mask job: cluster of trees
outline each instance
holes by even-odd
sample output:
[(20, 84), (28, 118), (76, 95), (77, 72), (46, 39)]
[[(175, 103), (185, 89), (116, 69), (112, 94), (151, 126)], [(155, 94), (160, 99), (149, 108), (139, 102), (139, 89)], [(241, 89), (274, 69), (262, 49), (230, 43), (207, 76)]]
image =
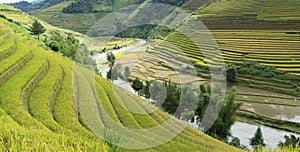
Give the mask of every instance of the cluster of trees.
[(236, 69), (237, 74), (245, 75), (250, 76), (260, 77), (265, 78), (272, 78), (280, 80), (296, 81), (300, 82), (300, 78), (296, 76), (289, 74), (283, 71), (278, 70), (274, 67), (270, 66), (266, 66), (254, 61), (245, 61), (241, 63), (230, 63), (229, 65), (234, 68)]
[[(198, 89), (191, 85), (181, 86), (174, 83), (168, 82), (150, 81), (146, 81), (145, 84), (137, 78), (132, 81), (132, 88), (147, 99), (151, 99), (156, 101), (157, 106), (159, 106), (168, 113), (173, 114), (178, 118), (182, 117), (193, 122), (196, 121), (199, 125), (205, 114), (209, 104), (217, 105), (224, 104), (221, 109), (218, 115), (216, 120), (211, 127), (207, 129), (206, 133), (216, 138), (226, 142), (228, 141), (228, 137), (231, 136), (230, 130), (232, 125), (235, 123), (236, 119), (234, 115), (236, 111), (240, 108), (241, 104), (239, 103), (234, 103), (235, 98), (236, 94), (236, 88), (232, 89), (227, 98), (226, 99), (219, 94), (211, 94), (211, 87), (209, 86), (200, 85)], [(197, 107), (195, 112), (191, 111)]]
[(112, 52), (108, 52), (107, 55), (107, 60), (109, 63), (109, 68), (110, 68), (106, 75), (107, 79), (113, 81), (118, 79), (119, 78), (120, 78), (125, 81), (129, 81), (131, 73), (130, 69), (128, 68), (130, 67), (125, 67), (125, 69), (123, 73), (121, 73), (122, 65), (120, 64), (116, 64), (115, 66), (115, 62), (116, 58)]
[[(71, 33), (62, 34), (58, 31), (51, 31), (46, 35), (45, 36), (44, 43), (50, 48), (54, 51), (60, 53), (64, 56), (69, 58), (90, 68), (94, 69), (95, 63), (90, 57), (90, 53), (84, 44), (80, 44), (79, 40)], [(38, 35), (38, 39), (41, 34), (45, 33), (46, 30), (42, 24), (36, 20), (35, 20), (32, 25), (30, 29), (31, 34), (36, 35)]]
[[(205, 113), (208, 106), (208, 104), (218, 105), (219, 104), (223, 104), (223, 105), (216, 120), (212, 126), (205, 132), (208, 134), (218, 139), (226, 142), (228, 141), (228, 137), (232, 135), (230, 131), (231, 127), (235, 122), (236, 121), (235, 114), (242, 104), (240, 103), (235, 103), (236, 91), (238, 90), (234, 87), (229, 94), (226, 99), (218, 94), (211, 94), (211, 90), (209, 86), (207, 88), (202, 85), (200, 88), (201, 92), (200, 101), (198, 105), (198, 107), (196, 111), (196, 116), (197, 122), (200, 122), (203, 118)], [(214, 103), (209, 103), (209, 102), (213, 102)]]
[[(137, 4), (142, 2), (145, 0), (127, 0), (127, 2), (124, 2), (124, 0), (79, 0), (77, 1), (72, 3), (68, 6), (64, 8), (63, 9), (63, 13), (73, 14), (74, 13), (93, 13), (101, 11), (113, 11), (115, 7), (116, 10), (119, 7), (124, 7), (133, 4)], [(98, 5), (97, 7), (99, 7), (103, 6), (103, 8), (98, 8), (94, 8), (95, 4), (99, 4)], [(112, 9), (107, 9), (110, 7)]]
[(130, 37), (146, 39), (154, 39), (154, 38), (158, 39), (162, 39), (167, 36), (170, 32), (175, 31), (172, 29), (170, 29), (166, 27), (155, 25), (138, 25), (140, 26), (131, 27), (119, 33), (117, 36), (122, 38), (126, 38)]
[(84, 64), (82, 65), (94, 66), (95, 63), (94, 62), (90, 57), (90, 53), (84, 44), (80, 44), (79, 40), (75, 38), (75, 36), (71, 33), (62, 34), (58, 31), (50, 31), (48, 35), (44, 40), (47, 46), (49, 46), (53, 51), (61, 53), (62, 55), (72, 59), (79, 63)]
[(152, 2), (157, 3), (162, 3), (171, 5), (176, 6), (181, 6), (189, 1), (190, 0), (152, 0)]
[(80, 45), (79, 40), (74, 37), (71, 33), (67, 33), (66, 35), (62, 34), (58, 31), (50, 31), (48, 37), (47, 35), (44, 41), (53, 51), (61, 53), (61, 54), (74, 60), (76, 56), (77, 51)]
[(95, 1), (82, 0), (78, 0), (78, 1), (72, 3), (68, 6), (64, 8), (63, 8), (62, 12), (65, 13), (71, 14), (74, 13), (88, 13), (93, 11), (93, 4), (91, 4)]
[(283, 141), (280, 141), (278, 145), (278, 146), (282, 148), (285, 147), (290, 147), (290, 146), (294, 148), (300, 148), (300, 138), (295, 136), (291, 134), (290, 136), (285, 135), (284, 137), (285, 139), (284, 143)]
[[(266, 146), (266, 143), (264, 141), (263, 135), (260, 127), (259, 126), (254, 135), (250, 140), (250, 144), (255, 150), (260, 149)], [(295, 136), (295, 135), (290, 134), (292, 135), (284, 135), (285, 141), (281, 141), (279, 142), (278, 147), (282, 148), (286, 147), (299, 148), (300, 146), (300, 138)]]
[[(72, 3), (68, 6), (64, 8), (63, 9), (63, 13), (69, 13), (67, 14), (78, 13), (94, 13), (100, 11), (100, 10), (105, 11), (107, 10), (107, 6), (112, 6), (111, 10), (109, 11), (113, 11), (114, 7), (116, 9), (119, 7), (125, 7), (129, 5), (138, 4), (139, 4), (145, 1), (146, 0), (127, 0), (127, 2), (124, 2), (124, 0), (79, 0), (77, 1)], [(157, 3), (162, 3), (171, 5), (176, 6), (180, 6), (189, 1), (187, 0), (152, 0), (152, 2)], [(96, 9), (92, 7), (96, 4), (98, 4), (103, 6), (103, 9), (99, 8)]]

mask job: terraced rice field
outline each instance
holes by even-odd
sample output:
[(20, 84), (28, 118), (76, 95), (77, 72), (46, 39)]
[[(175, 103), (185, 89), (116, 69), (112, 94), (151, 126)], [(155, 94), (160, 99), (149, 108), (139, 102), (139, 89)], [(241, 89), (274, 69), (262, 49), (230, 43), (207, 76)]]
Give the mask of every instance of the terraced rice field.
[[(69, 151), (107, 151), (108, 145), (92, 131), (95, 127), (97, 131), (104, 132), (106, 127), (111, 127), (115, 124), (129, 128), (144, 129), (159, 126), (172, 117), (150, 105), (129, 92), (124, 91), (119, 88), (113, 87), (118, 90), (119, 94), (114, 93), (111, 83), (95, 74), (77, 65), (73, 65), (72, 61), (61, 56), (51, 51), (47, 51), (40, 47), (33, 41), (28, 41), (21, 35), (10, 32), (4, 32), (12, 29), (1, 20), (0, 27), (2, 32), (0, 37), (7, 40), (1, 41), (0, 48), (0, 56), (5, 54), (0, 61), (0, 118), (1, 122), (0, 127), (0, 151), (37, 151), (46, 150)], [(171, 140), (159, 146), (142, 150), (143, 151), (161, 151), (165, 150), (174, 151), (238, 151), (238, 150), (212, 138), (190, 127), (186, 127), (185, 129)], [(129, 139), (123, 142), (146, 145), (151, 141), (156, 142), (155, 138), (144, 135), (135, 135), (143, 139), (142, 142), (133, 137), (126, 137)], [(179, 120), (175, 120), (170, 126), (165, 126), (165, 131), (171, 131), (177, 127), (185, 124)], [(89, 79), (90, 76), (95, 76), (95, 82)], [(123, 149), (126, 151), (132, 151), (132, 149)], [(134, 109), (139, 113), (127, 109)], [(93, 82), (96, 87), (92, 87)], [(88, 110), (88, 114), (83, 112)]]
[(200, 18), (210, 29), (214, 29), (221, 30), (219, 29), (236, 30), (240, 29), (247, 30), (251, 29), (254, 30), (275, 30), (280, 29), (295, 30), (300, 28), (299, 24), (300, 20), (299, 16), (298, 16), (300, 8), (299, 1), (289, 0), (285, 1), (277, 0), (268, 1), (270, 0), (242, 0), (237, 3), (233, 0), (223, 0), (221, 1), (215, 1), (203, 9), (195, 10), (195, 17)]
[[(194, 43), (184, 35), (178, 32), (171, 33), (164, 41), (158, 43), (148, 50), (150, 54), (154, 55), (163, 60), (167, 60), (168, 64), (176, 65), (180, 67), (189, 60), (203, 66), (218, 66), (223, 59), (227, 63), (240, 63), (244, 61), (254, 61), (267, 66), (272, 66), (293, 75), (300, 76), (300, 35), (296, 33), (300, 30), (300, 19), (298, 15), (300, 8), (299, 1), (284, 1), (276, 0), (272, 1), (242, 0), (238, 2), (231, 0), (224, 0), (220, 1), (205, 1), (209, 6), (195, 10), (192, 18), (198, 18), (207, 26), (217, 43), (221, 53), (221, 57), (217, 55), (217, 48), (204, 40), (200, 45), (202, 49), (198, 48)], [(242, 75), (238, 75), (238, 81), (244, 84), (238, 87), (237, 101), (244, 103), (243, 109), (279, 119), (286, 117), (291, 118), (299, 114), (299, 97), (292, 95), (286, 95), (295, 91), (294, 85), (289, 82), (278, 81), (273, 79), (264, 79)], [(286, 94), (272, 92), (265, 89), (270, 87), (282, 89)], [(199, 76), (205, 78), (209, 77), (209, 72), (199, 69)], [(195, 4), (191, 0), (190, 2), (186, 4), (186, 8), (192, 8)], [(291, 111), (286, 113), (278, 112), (279, 111)]]

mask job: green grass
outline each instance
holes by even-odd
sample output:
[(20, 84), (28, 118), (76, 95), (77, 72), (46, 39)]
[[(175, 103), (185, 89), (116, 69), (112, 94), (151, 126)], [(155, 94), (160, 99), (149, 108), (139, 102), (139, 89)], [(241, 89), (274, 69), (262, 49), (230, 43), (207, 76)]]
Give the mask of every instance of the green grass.
[(7, 57), (1, 61), (0, 68), (0, 74), (2, 74), (11, 67), (18, 61), (25, 57), (29, 52), (28, 47), (22, 43), (21, 42), (19, 39), (16, 43), (16, 52), (8, 57)]
[(6, 51), (14, 46), (14, 40), (15, 40), (13, 36), (8, 37), (5, 41), (7, 41), (7, 42), (2, 44), (1, 46), (0, 44), (0, 53), (2, 53)]
[[(63, 75), (62, 70), (59, 64), (59, 60), (55, 60), (55, 59), (52, 54), (48, 53), (49, 67), (49, 69), (47, 73), (42, 80), (38, 83), (36, 87), (32, 92), (28, 101), (28, 109), (30, 114), (36, 119), (41, 122), (49, 129), (55, 132), (63, 132), (66, 130), (56, 122), (53, 117), (53, 108), (55, 103), (50, 103), (55, 101), (57, 94), (56, 93), (60, 88), (56, 86), (58, 86), (62, 77)], [(50, 101), (53, 99), (54, 101)]]

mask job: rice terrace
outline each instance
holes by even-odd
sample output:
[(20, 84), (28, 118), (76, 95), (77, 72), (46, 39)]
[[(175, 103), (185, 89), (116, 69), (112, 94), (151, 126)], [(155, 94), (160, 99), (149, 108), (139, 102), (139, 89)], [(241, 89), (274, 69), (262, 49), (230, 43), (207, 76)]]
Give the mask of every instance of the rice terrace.
[(6, 152), (15, 151), (97, 151), (112, 152), (135, 151), (190, 152), (237, 152), (241, 151), (266, 152), (300, 152), (300, 0), (126, 0), (0, 0), (0, 151)]

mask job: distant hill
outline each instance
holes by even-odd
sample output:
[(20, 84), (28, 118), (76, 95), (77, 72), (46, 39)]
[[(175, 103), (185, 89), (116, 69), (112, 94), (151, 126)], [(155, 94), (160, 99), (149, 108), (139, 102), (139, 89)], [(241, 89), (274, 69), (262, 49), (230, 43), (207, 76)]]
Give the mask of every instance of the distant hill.
[(65, 1), (67, 0), (43, 0), (39, 1), (30, 3), (26, 1), (21, 1), (16, 3), (12, 3), (9, 5), (14, 6), (23, 11), (30, 13), (32, 13), (41, 9), (47, 8), (60, 3)]
[[(189, 0), (147, 0), (149, 1), (141, 0), (103, 0), (105, 1), (99, 0), (79, 0), (77, 1), (66, 1), (53, 6), (48, 8), (43, 9), (32, 14), (33, 15), (53, 25), (60, 27), (64, 27), (75, 31), (80, 32), (85, 34), (91, 27), (95, 22), (99, 20), (107, 14), (124, 7), (134, 4), (138, 4), (148, 2), (161, 3), (173, 5), (177, 6), (181, 6), (185, 4)], [(143, 38), (147, 38), (150, 32), (145, 32), (144, 28), (139, 30), (140, 32), (133, 33), (129, 35), (127, 34), (132, 32), (127, 32), (121, 35), (125, 37), (128, 36), (134, 36), (138, 35)], [(151, 25), (150, 28), (154, 28)], [(147, 30), (150, 31), (152, 30)]]
[[(79, 0), (77, 1), (72, 3), (67, 7), (65, 7), (62, 11), (65, 13), (84, 13), (103, 12), (112, 11), (122, 7), (128, 6), (134, 4), (139, 4), (143, 2), (145, 2), (145, 0)], [(180, 6), (187, 2), (189, 0), (151, 0), (151, 2), (156, 3), (162, 3), (171, 5), (176, 6)]]

